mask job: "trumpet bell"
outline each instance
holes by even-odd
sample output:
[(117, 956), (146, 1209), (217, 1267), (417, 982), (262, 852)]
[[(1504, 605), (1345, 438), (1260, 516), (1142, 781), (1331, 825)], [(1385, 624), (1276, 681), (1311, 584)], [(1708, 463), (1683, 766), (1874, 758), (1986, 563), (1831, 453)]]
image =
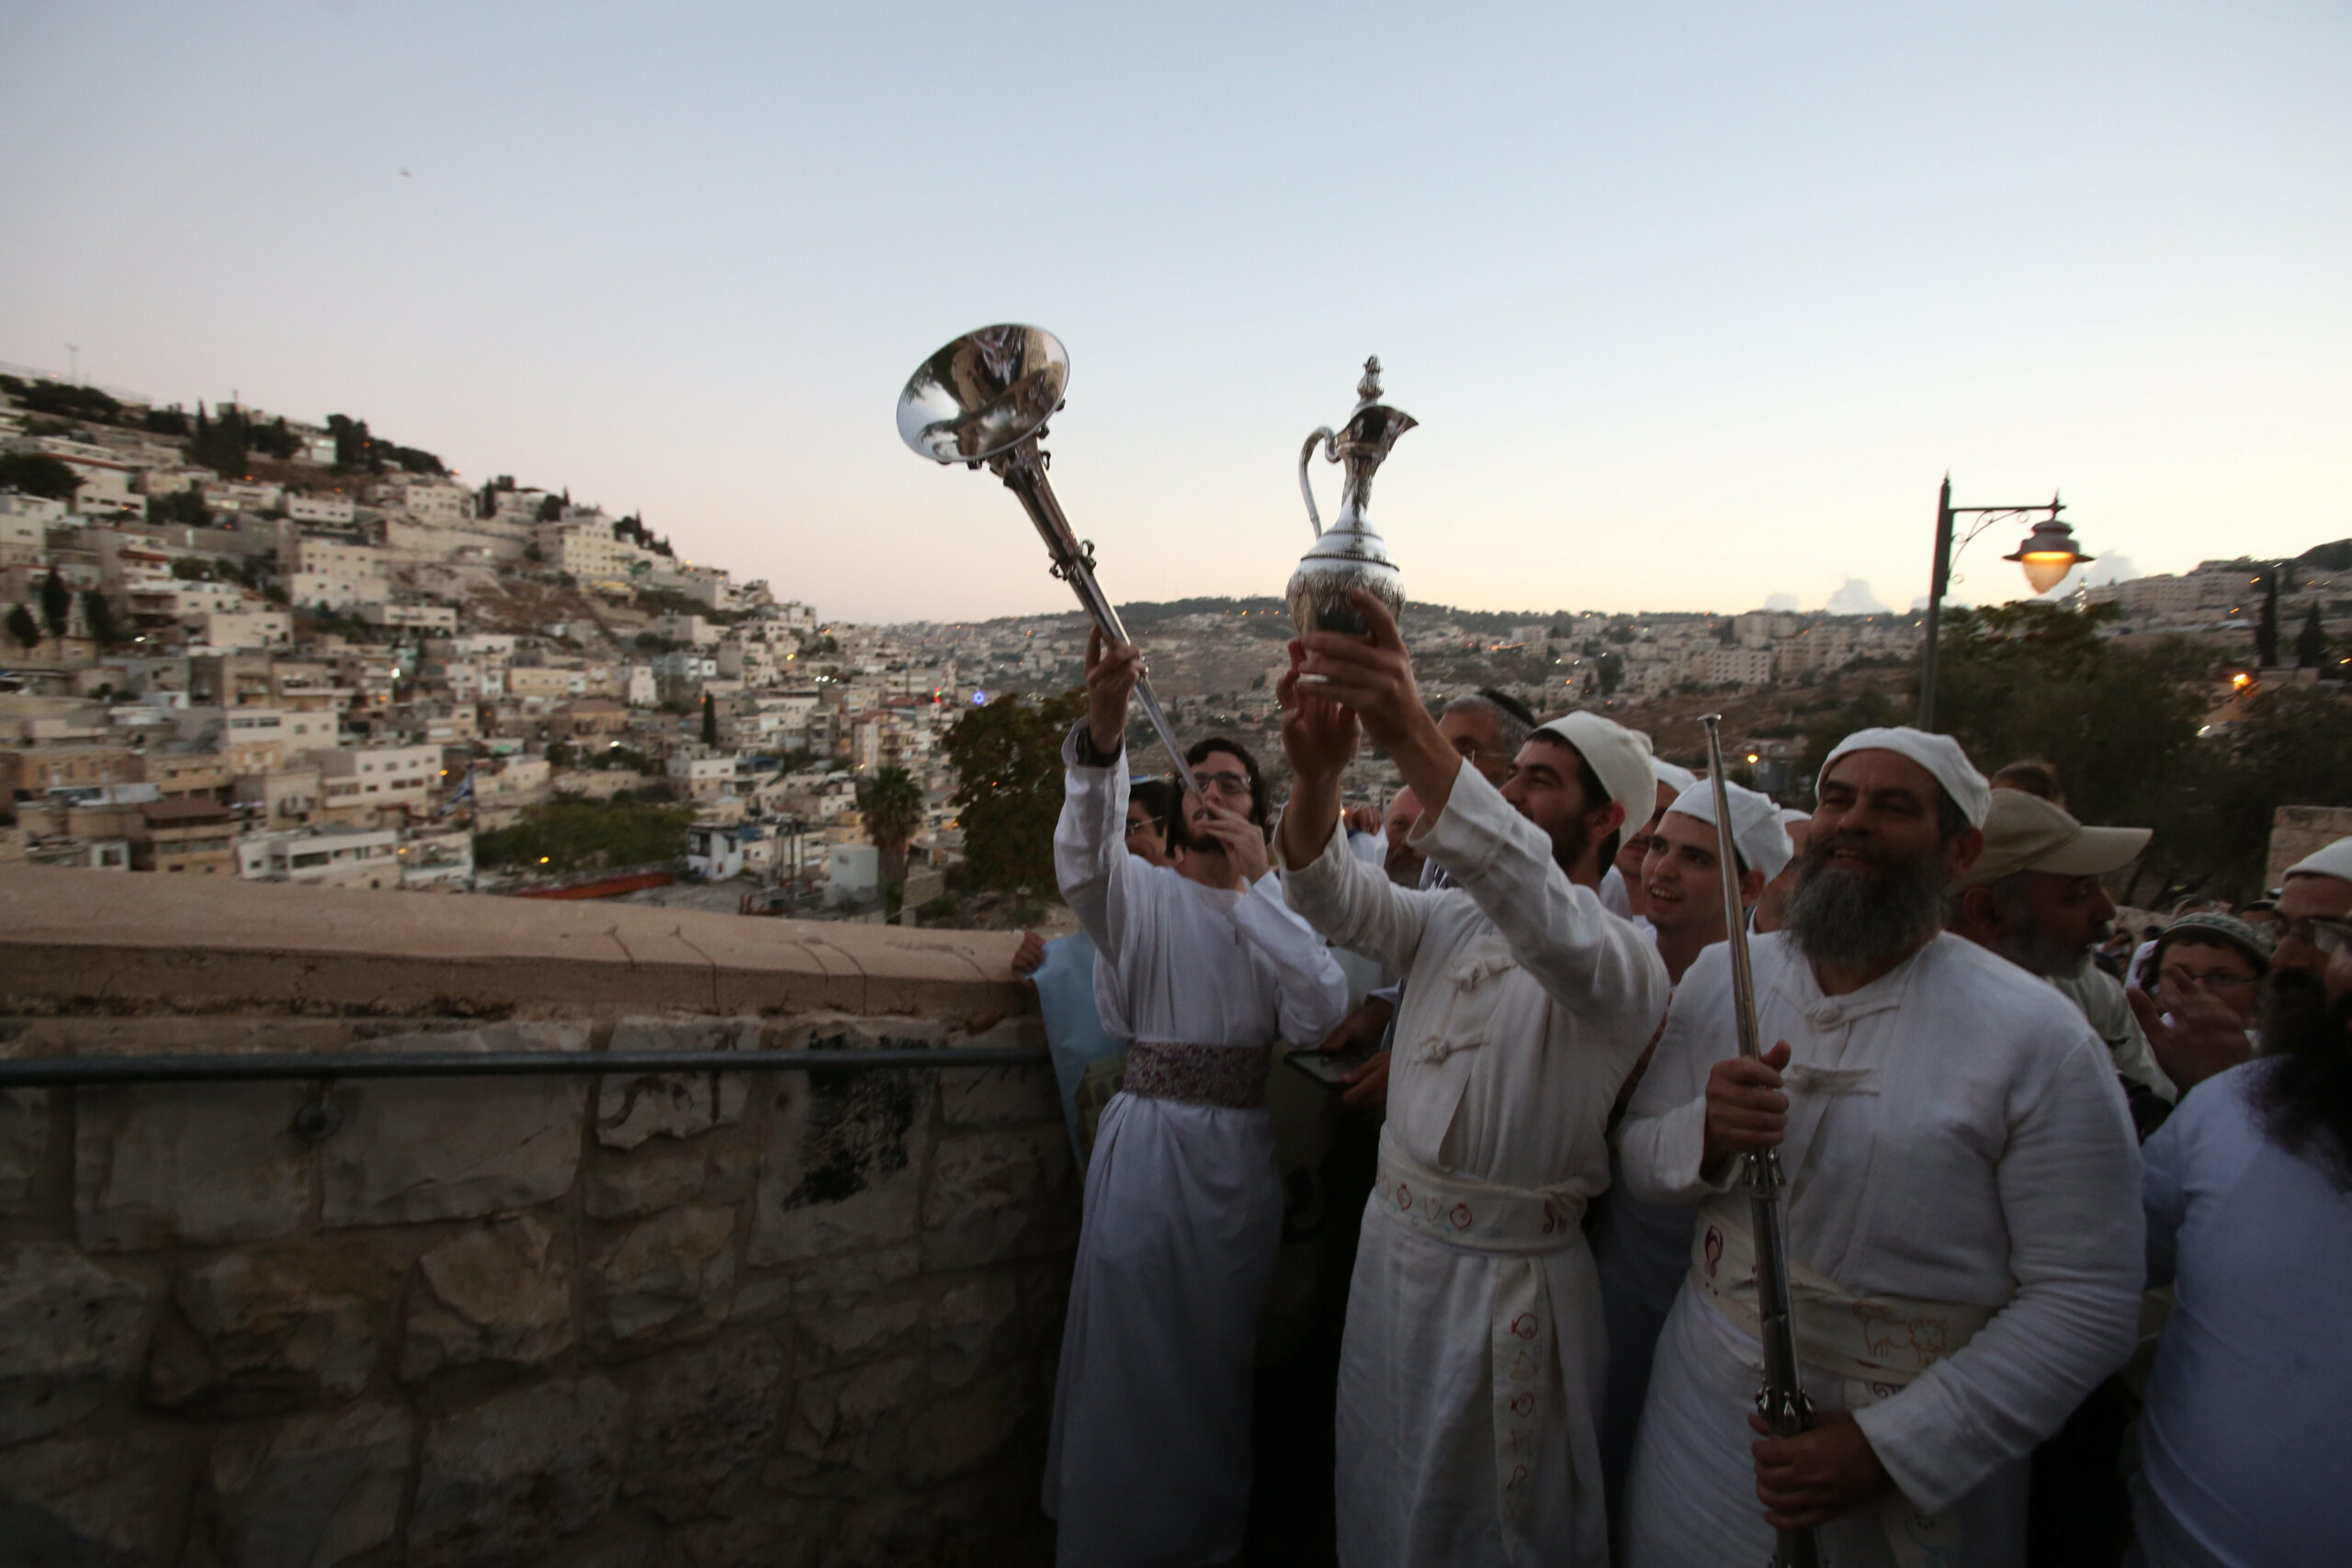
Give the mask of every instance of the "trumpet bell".
[(998, 324), (966, 334), (943, 347), (914, 372), (899, 397), (896, 417), (902, 439), (918, 454), (942, 463), (977, 463), (1014, 448), (1039, 430), (1061, 405), (1069, 376), (1069, 357), (1060, 341), (1044, 329), (1020, 324)]

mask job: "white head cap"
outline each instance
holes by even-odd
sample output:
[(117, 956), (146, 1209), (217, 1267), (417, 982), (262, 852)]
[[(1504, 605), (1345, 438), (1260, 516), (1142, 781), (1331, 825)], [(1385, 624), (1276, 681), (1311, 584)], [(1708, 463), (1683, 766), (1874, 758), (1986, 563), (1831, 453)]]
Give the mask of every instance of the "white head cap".
[[(1793, 847), (1776, 806), (1766, 795), (1725, 781), (1725, 786), (1732, 819), (1732, 840), (1747, 869), (1760, 871), (1768, 881), (1779, 874), (1793, 855)], [(1698, 783), (1687, 789), (1668, 807), (1669, 813), (1686, 815), (1712, 827), (1715, 824), (1713, 784)]]
[(2301, 875), (2327, 876), (2352, 882), (2352, 836), (2338, 840), (2312, 853), (2287, 869), (2283, 877), (2291, 878)]
[(1532, 734), (1551, 737), (1573, 748), (1591, 768), (1610, 799), (1623, 805), (1625, 813), (1624, 832), (1639, 831), (1655, 810), (1657, 785), (1647, 737), (1594, 713), (1578, 710), (1538, 726)]
[(1894, 751), (1915, 761), (1934, 776), (1959, 807), (1971, 827), (1982, 829), (1990, 803), (1990, 784), (1973, 766), (1958, 742), (1946, 735), (1929, 733), (1907, 727), (1865, 728), (1847, 737), (1829, 753), (1816, 780), (1816, 789), (1841, 758), (1852, 752), (1879, 750)]
[(1651, 764), (1657, 784), (1669, 787), (1677, 797), (1689, 789), (1697, 782), (1697, 776), (1691, 770), (1654, 756)]

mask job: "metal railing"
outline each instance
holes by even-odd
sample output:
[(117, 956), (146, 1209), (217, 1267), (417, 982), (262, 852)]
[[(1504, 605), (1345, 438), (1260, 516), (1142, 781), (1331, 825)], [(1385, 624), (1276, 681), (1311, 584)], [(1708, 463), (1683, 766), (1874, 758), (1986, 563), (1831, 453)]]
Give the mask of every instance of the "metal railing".
[(791, 1071), (835, 1073), (894, 1069), (940, 1070), (1046, 1066), (1050, 1058), (1044, 1049), (1002, 1047), (741, 1051), (637, 1049), (617, 1051), (478, 1052), (453, 1051), (216, 1054), (72, 1057), (0, 1058), (0, 1089), (137, 1085), (336, 1079)]

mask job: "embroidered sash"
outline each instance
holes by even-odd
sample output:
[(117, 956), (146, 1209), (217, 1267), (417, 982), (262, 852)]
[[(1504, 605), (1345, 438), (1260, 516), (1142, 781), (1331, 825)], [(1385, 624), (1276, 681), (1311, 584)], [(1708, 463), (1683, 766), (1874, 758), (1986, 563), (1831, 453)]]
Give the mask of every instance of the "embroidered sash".
[[(1449, 1246), (1501, 1257), (1488, 1329), (1493, 1382), (1491, 1403), (1498, 1511), (1508, 1559), (1528, 1561), (1524, 1522), (1537, 1484), (1534, 1469), (1543, 1447), (1543, 1370), (1555, 1355), (1554, 1309), (1540, 1257), (1582, 1242), (1583, 1197), (1564, 1190), (1519, 1190), (1444, 1175), (1403, 1156), (1383, 1130), (1374, 1206), (1392, 1221)], [(1569, 1455), (1589, 1496), (1600, 1496), (1595, 1456), (1579, 1456), (1572, 1439)]]
[(1246, 1110), (1264, 1107), (1271, 1058), (1270, 1047), (1148, 1043), (1137, 1041), (1127, 1051), (1123, 1089), (1127, 1093), (1183, 1102)]
[[(1895, 1296), (1857, 1294), (1792, 1258), (1789, 1270), (1797, 1353), (1801, 1362), (1838, 1376), (1847, 1410), (1859, 1410), (1891, 1397), (1939, 1360), (1962, 1347), (1993, 1316), (1993, 1307)], [(1744, 1330), (1760, 1338), (1755, 1249), (1747, 1192), (1736, 1188), (1703, 1201), (1694, 1228), (1691, 1284)], [(1901, 1568), (1941, 1568), (1959, 1562), (1960, 1535), (1957, 1513), (1921, 1515), (1897, 1489), (1875, 1507), (1877, 1520)]]

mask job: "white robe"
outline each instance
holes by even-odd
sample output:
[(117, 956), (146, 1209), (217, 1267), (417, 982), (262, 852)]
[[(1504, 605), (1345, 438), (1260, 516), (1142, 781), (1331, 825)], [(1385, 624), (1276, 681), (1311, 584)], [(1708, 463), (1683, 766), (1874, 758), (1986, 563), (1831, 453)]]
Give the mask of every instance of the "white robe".
[[(1959, 1508), (1962, 1565), (2022, 1562), (2024, 1459), (2133, 1348), (2140, 1301), (2142, 1231), (2139, 1149), (2108, 1052), (2076, 1010), (2047, 985), (1966, 940), (1945, 933), (1878, 981), (1843, 997), (1825, 997), (1790, 936), (1777, 932), (1752, 940), (1760, 1039), (1792, 1045), (1790, 1123), (1782, 1147), (1791, 1258), (1854, 1291), (1997, 1308), (1973, 1339), (1856, 1418), (1898, 1489), (1924, 1514)], [(1685, 1282), (1659, 1342), (1629, 1487), (1628, 1540), (1632, 1568), (1764, 1562), (1773, 1543), (1756, 1494), (1747, 1416), (1762, 1376), (1757, 1341)], [(1732, 1160), (1713, 1184), (1701, 1175), (1706, 1077), (1713, 1063), (1737, 1051), (1727, 950), (1706, 950), (1679, 985), (1662, 1040), (1619, 1133), (1627, 1189), (1648, 1201), (1690, 1201), (1730, 1188), (1740, 1168)], [(1891, 1561), (1867, 1511), (1823, 1531), (1824, 1555), (1842, 1568)], [(1808, 1366), (1804, 1388), (1821, 1409), (1841, 1406), (1840, 1380)]]
[[(1335, 942), (1405, 970), (1384, 1134), (1408, 1159), (1447, 1174), (1518, 1189), (1566, 1189), (1589, 1199), (1609, 1180), (1605, 1126), (1616, 1092), (1652, 1035), (1668, 996), (1668, 975), (1653, 945), (1555, 865), (1548, 839), (1464, 763), (1442, 814), (1415, 841), (1454, 882), (1436, 891), (1402, 890), (1348, 854), (1338, 834), (1311, 865), (1287, 872), (1289, 903)], [(1368, 1203), (1351, 1291), (1340, 1374), (1336, 1493), (1340, 1562), (1352, 1568), (1494, 1565), (1505, 1561), (1497, 1485), (1489, 1325), (1502, 1258), (1441, 1243), (1385, 1215)], [(1540, 1387), (1542, 1445), (1527, 1534), (1544, 1565), (1606, 1562), (1595, 1427), (1605, 1356), (1595, 1269), (1580, 1233), (1540, 1259), (1558, 1347)]]
[[(1058, 1523), (1058, 1562), (1178, 1568), (1225, 1562), (1242, 1549), (1251, 1472), (1250, 1440), (1255, 1331), (1280, 1245), (1283, 1207), (1270, 1113), (1119, 1094), (1104, 1109), (1085, 1183), (1081, 1230), (1060, 1355), (1043, 1504)], [(1347, 981), (1317, 937), (1285, 908), (1271, 874), (1246, 894), (1207, 888), (1126, 852), (1124, 831), (1129, 789), (1123, 761), (1108, 769), (1080, 768), (1068, 743), (1066, 799), (1056, 836), (1057, 872), (1066, 897), (1100, 951), (1094, 989), (1104, 1030), (1141, 1043), (1243, 1046), (1319, 1042), (1348, 1012)]]

